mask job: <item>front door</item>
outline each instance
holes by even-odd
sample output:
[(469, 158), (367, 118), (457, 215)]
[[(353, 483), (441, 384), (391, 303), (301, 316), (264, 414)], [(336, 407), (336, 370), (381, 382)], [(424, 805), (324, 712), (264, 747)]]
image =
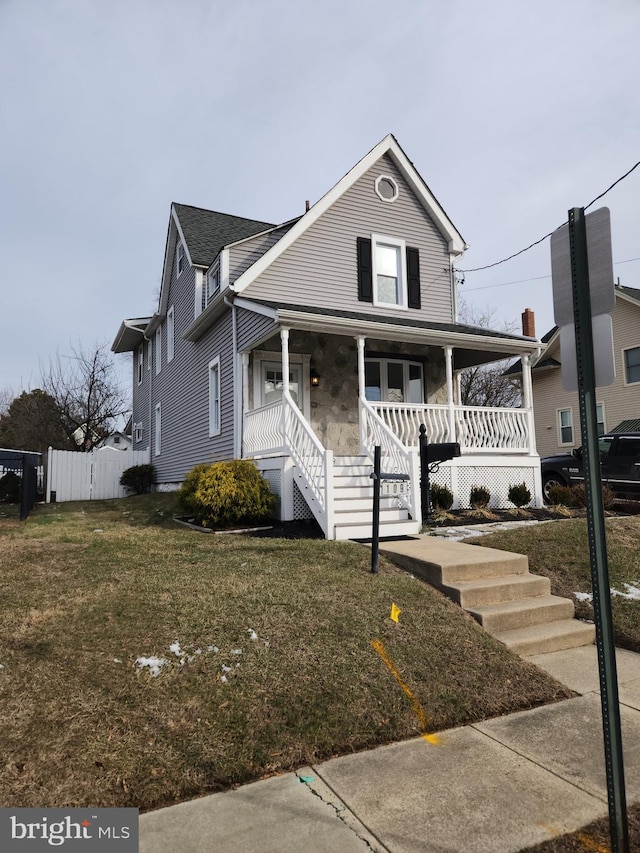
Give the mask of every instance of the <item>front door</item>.
[[(267, 405), (282, 398), (283, 388), (283, 376), (281, 363), (275, 362), (262, 362), (261, 389), (261, 405)], [(294, 402), (302, 409), (302, 399), (303, 389), (301, 379), (301, 365), (291, 363), (289, 373), (289, 391)]]

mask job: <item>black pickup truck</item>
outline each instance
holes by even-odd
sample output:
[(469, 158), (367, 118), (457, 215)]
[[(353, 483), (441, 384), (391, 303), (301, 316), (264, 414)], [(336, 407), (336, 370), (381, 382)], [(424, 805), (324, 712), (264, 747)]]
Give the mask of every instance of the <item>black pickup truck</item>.
[[(601, 435), (599, 439), (602, 481), (608, 485), (619, 498), (640, 501), (640, 432)], [(582, 448), (577, 448), (570, 453), (546, 457), (541, 460), (541, 469), (544, 499), (549, 502), (549, 489), (556, 485), (575, 485), (584, 482), (584, 470), (582, 456)]]

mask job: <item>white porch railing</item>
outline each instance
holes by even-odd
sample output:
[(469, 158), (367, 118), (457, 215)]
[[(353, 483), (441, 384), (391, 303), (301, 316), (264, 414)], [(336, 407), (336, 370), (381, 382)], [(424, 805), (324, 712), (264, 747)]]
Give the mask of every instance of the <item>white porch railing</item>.
[(398, 497), (408, 510), (414, 520), (421, 521), (421, 515), (419, 495), (419, 473), (418, 454), (408, 446), (382, 418), (371, 403), (360, 398), (359, 403), (360, 436), (362, 448), (373, 462), (374, 456), (374, 448), (377, 444), (381, 447), (382, 465), (384, 471), (390, 473), (401, 473), (409, 475), (409, 493)]
[(333, 498), (333, 452), (324, 448), (300, 410), (286, 393), (281, 400), (245, 413), (243, 434), (244, 440), (243, 452), (245, 456), (259, 456), (279, 452), (288, 453), (295, 466), (308, 504), (326, 535), (330, 538), (334, 537)]
[(457, 441), (463, 455), (476, 453), (529, 454), (531, 446), (530, 423), (527, 409), (495, 408), (425, 404), (421, 405), (379, 402), (369, 402), (370, 406), (404, 446), (417, 446), (420, 424), (425, 423), (429, 443)]

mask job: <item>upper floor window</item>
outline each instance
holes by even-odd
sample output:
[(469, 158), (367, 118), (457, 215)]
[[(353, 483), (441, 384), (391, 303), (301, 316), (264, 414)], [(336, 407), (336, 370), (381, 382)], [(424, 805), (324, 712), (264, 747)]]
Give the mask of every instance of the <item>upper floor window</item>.
[(572, 411), (571, 407), (566, 409), (562, 409), (557, 411), (558, 423), (558, 436), (560, 445), (570, 445), (574, 443), (573, 434), (573, 422)]
[(177, 276), (180, 276), (183, 271), (184, 267), (184, 248), (183, 243), (179, 241), (176, 248), (176, 268)]
[(397, 183), (393, 178), (387, 175), (380, 175), (375, 182), (375, 190), (380, 199), (387, 202), (393, 202), (398, 198), (399, 190)]
[(162, 351), (162, 347), (161, 326), (158, 326), (155, 333), (155, 370), (156, 374), (159, 374), (161, 369)]
[(640, 382), (640, 347), (623, 350), (625, 377), (625, 384)]
[(138, 349), (137, 356), (137, 380), (138, 384), (141, 384), (143, 379), (143, 368), (144, 356), (143, 345), (141, 344)]
[(207, 274), (207, 299), (210, 300), (217, 294), (220, 288), (220, 269), (218, 265)]
[(403, 239), (372, 234), (371, 238), (357, 238), (358, 300), (372, 302), (376, 307), (399, 308), (403, 309), (411, 308), (420, 309), (421, 303), (419, 249), (407, 247)]
[(133, 432), (134, 442), (138, 443), (142, 441), (143, 435), (143, 426), (142, 422), (137, 422), (139, 423), (134, 423), (133, 428)]
[(152, 342), (149, 338), (147, 341), (147, 370), (151, 370), (152, 358), (152, 351), (153, 347)]
[(601, 403), (596, 405), (597, 415), (597, 432), (598, 436), (604, 435), (605, 431), (605, 419), (604, 404)]
[(175, 317), (174, 306), (172, 306), (168, 309), (167, 316), (167, 362), (169, 362), (173, 359), (175, 350)]

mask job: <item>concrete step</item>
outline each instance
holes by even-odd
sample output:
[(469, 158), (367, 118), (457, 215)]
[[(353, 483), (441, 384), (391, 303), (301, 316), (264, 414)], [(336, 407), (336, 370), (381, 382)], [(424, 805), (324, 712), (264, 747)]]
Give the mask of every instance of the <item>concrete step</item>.
[(492, 578), (528, 574), (528, 559), (525, 555), (515, 554), (494, 549), (443, 540), (436, 537), (416, 537), (405, 542), (395, 543), (386, 555), (398, 565), (441, 589), (461, 581), (470, 581), (486, 578)]
[(479, 607), (468, 608), (468, 611), (486, 630), (495, 635), (506, 631), (572, 618), (574, 614), (574, 605), (571, 600), (551, 595), (546, 595), (533, 598), (524, 599)]
[(550, 592), (550, 580), (543, 576), (528, 574), (513, 575), (497, 578), (486, 578), (481, 580), (463, 581), (441, 587), (442, 591), (455, 602), (465, 609), (542, 596), (548, 596)]
[(499, 640), (509, 647), (512, 651), (521, 656), (541, 654), (592, 644), (595, 640), (595, 628), (593, 624), (580, 621), (576, 619), (567, 619), (551, 623), (546, 623), (502, 632), (494, 635)]
[[(335, 529), (335, 538), (339, 540), (356, 539), (371, 539), (372, 533), (372, 526), (370, 520), (368, 524), (343, 522), (338, 522), (334, 525)], [(419, 526), (418, 522), (409, 520), (386, 524), (380, 524), (379, 539), (409, 536), (415, 536), (419, 531)], [(380, 550), (382, 554), (382, 541)]]

